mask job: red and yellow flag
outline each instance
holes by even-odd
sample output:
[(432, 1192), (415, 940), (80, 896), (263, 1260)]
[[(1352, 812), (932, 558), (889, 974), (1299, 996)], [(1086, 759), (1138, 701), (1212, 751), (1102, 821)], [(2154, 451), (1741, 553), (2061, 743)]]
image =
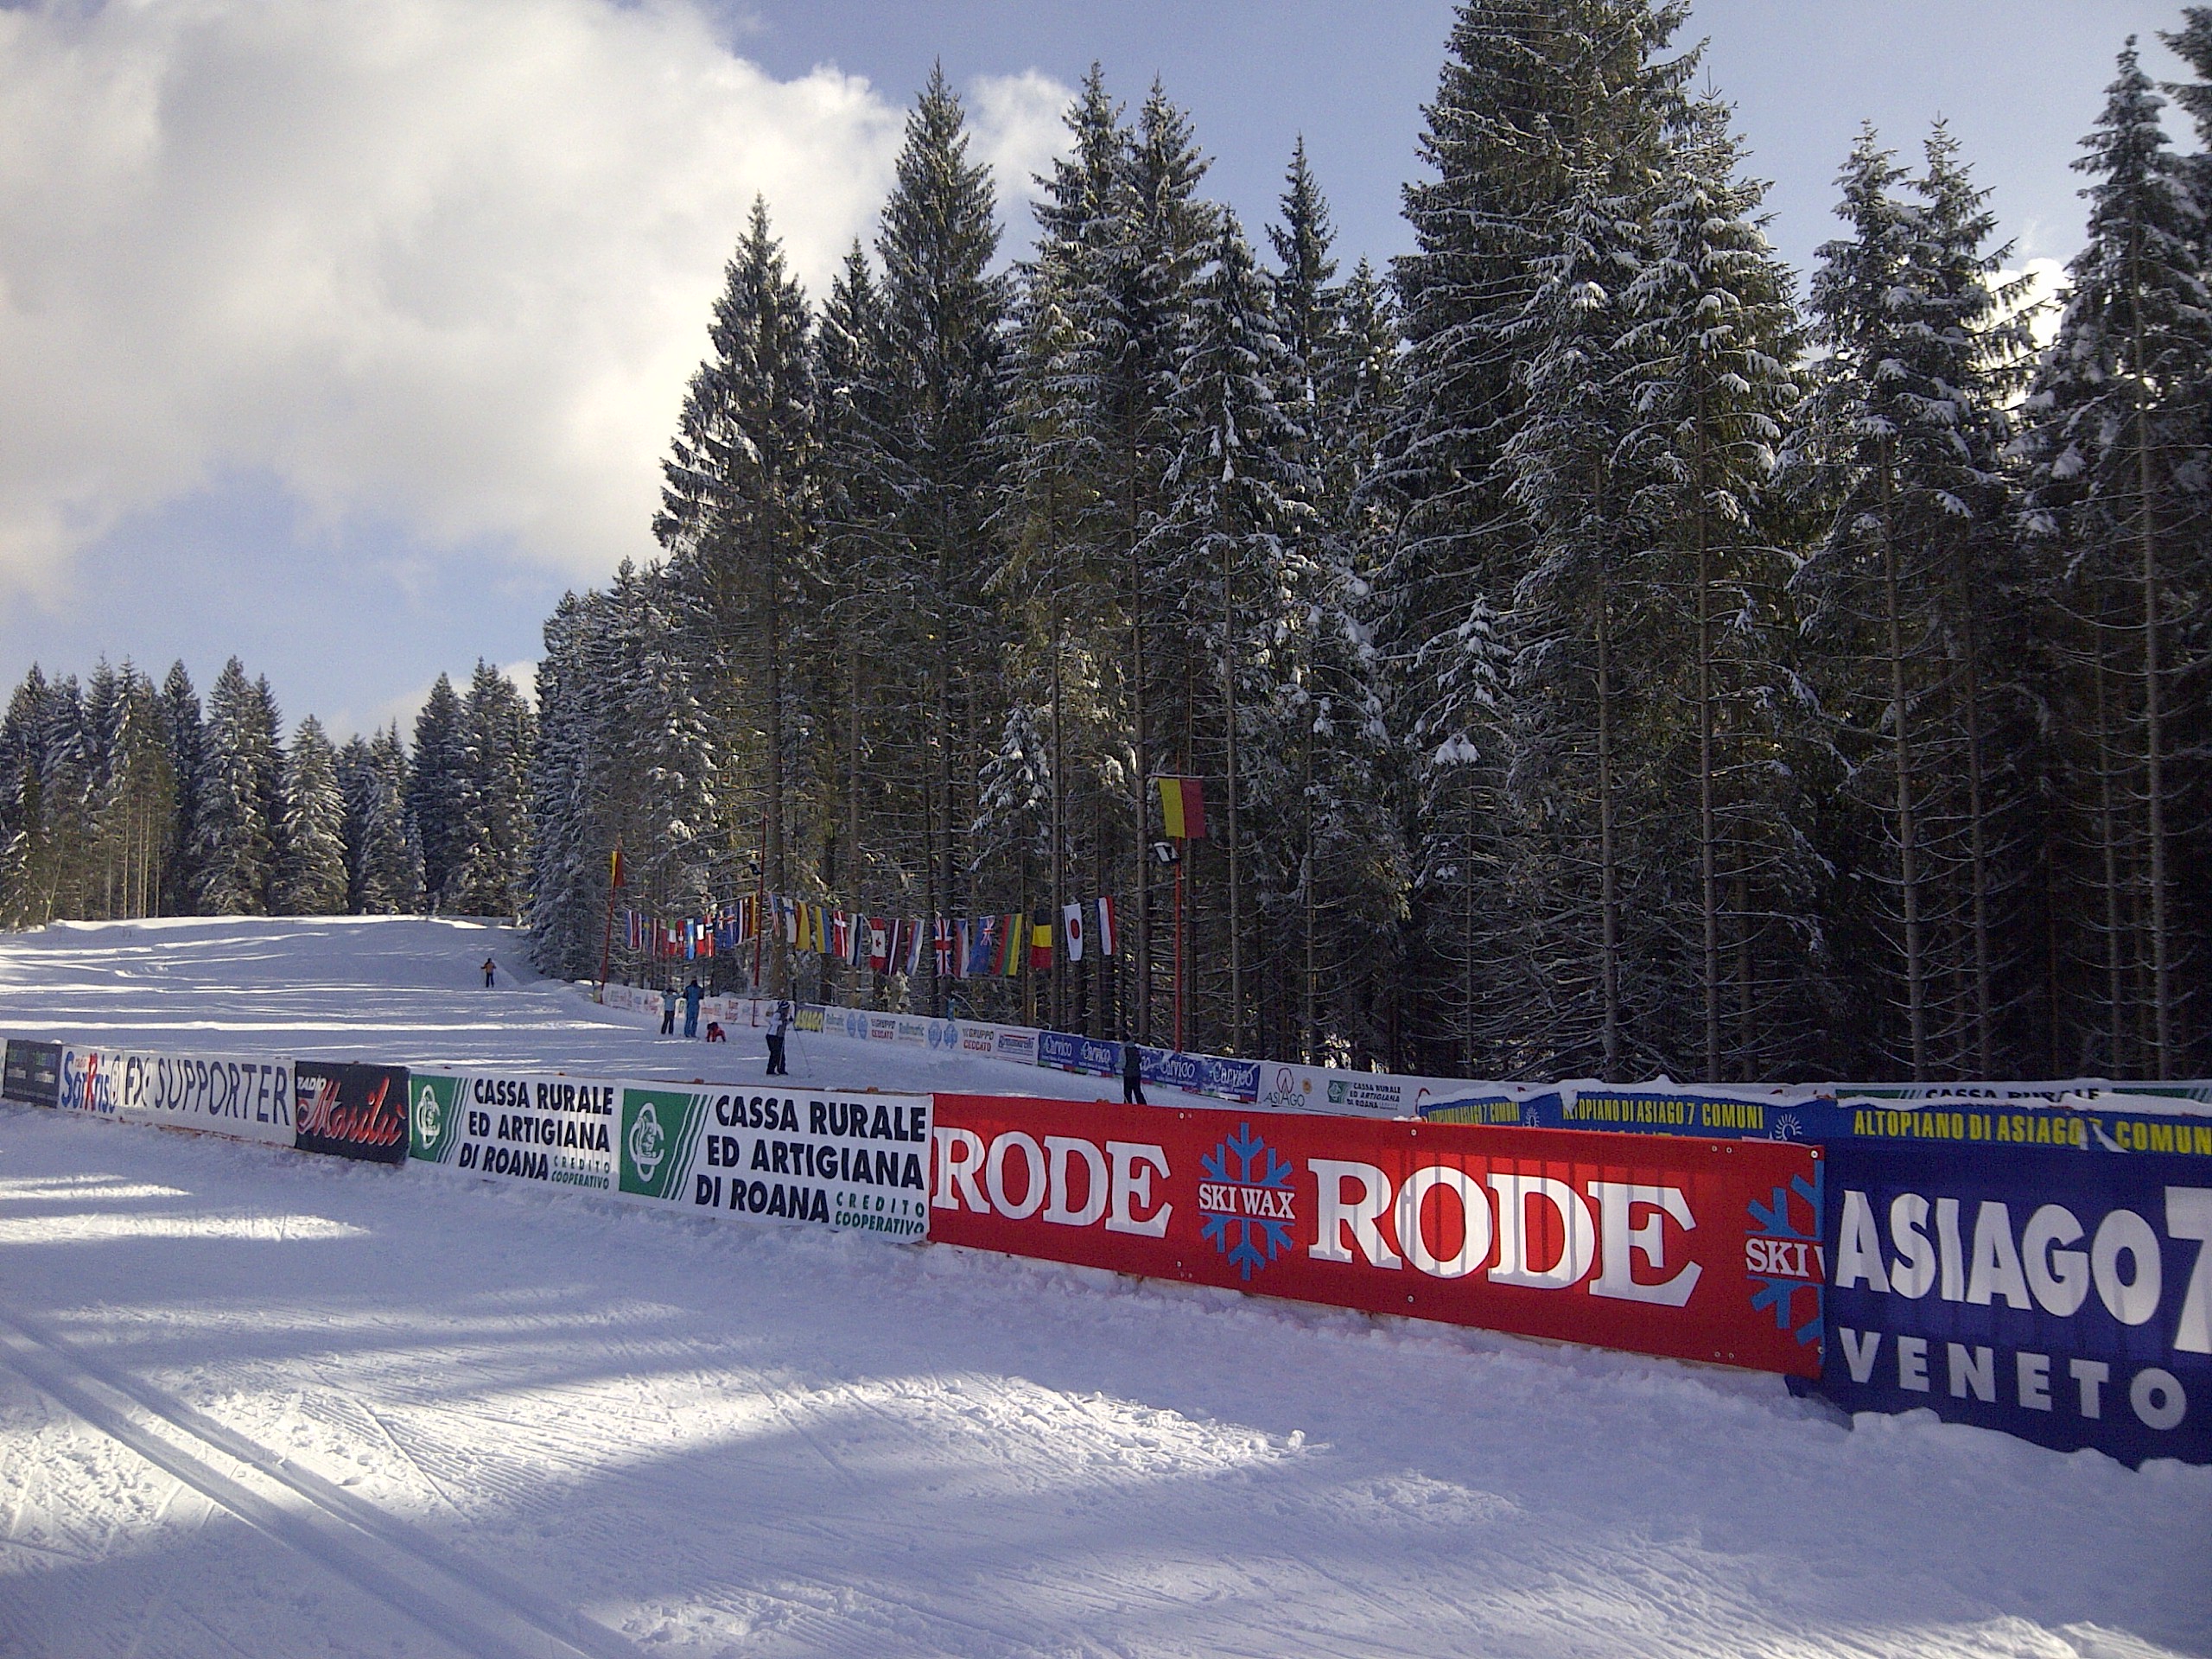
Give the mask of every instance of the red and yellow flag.
[(1157, 779), (1160, 795), (1165, 833), (1170, 839), (1181, 840), (1207, 838), (1201, 780), (1198, 778), (1162, 776)]

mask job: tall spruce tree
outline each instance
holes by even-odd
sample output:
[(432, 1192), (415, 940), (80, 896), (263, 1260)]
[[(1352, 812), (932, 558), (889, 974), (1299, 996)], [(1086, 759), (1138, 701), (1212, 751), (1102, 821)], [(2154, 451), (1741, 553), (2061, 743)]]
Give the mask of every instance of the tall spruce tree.
[(1695, 54), (1665, 55), (1685, 8), (1637, 0), (1469, 0), (1456, 15), (1437, 96), (1426, 108), (1421, 154), (1436, 175), (1406, 188), (1406, 213), (1417, 245), (1393, 266), (1408, 344), (1399, 411), (1367, 489), (1393, 522), (1377, 641), (1394, 667), (1392, 722), (1406, 746), (1413, 892), (1410, 1023), (1424, 1033), (1422, 1064), (1438, 1069), (1484, 1070), (1502, 1062), (1488, 1047), (1495, 985), (1525, 982), (1525, 961), (1491, 901), (1503, 868), (1503, 742), (1510, 652), (1505, 618), (1533, 556), (1533, 529), (1511, 496), (1504, 449), (1523, 423), (1519, 326), (1535, 302), (1540, 259), (1558, 246), (1559, 210), (1632, 134), (1647, 134), (1677, 105)]
[(468, 853), (476, 808), (469, 756), (467, 714), (448, 675), (440, 673), (416, 720), (408, 777), (407, 808), (414, 837), (421, 849), (425, 895), (432, 910), (462, 907)]
[[(1225, 890), (1225, 996), (1217, 1029), (1226, 1053), (1249, 1052), (1255, 1045), (1254, 970), (1259, 960), (1250, 888), (1255, 852), (1281, 868), (1287, 833), (1295, 825), (1296, 781), (1283, 765), (1289, 751), (1299, 603), (1316, 585), (1304, 537), (1313, 480), (1302, 457), (1305, 435), (1277, 401), (1294, 362), (1276, 327), (1270, 289), (1233, 214), (1223, 214), (1210, 265), (1196, 285), (1187, 340), (1176, 364), (1173, 409), (1180, 443), (1166, 480), (1172, 494), (1161, 535), (1169, 549), (1156, 558), (1179, 622), (1177, 655), (1209, 671), (1185, 696), (1184, 768), (1222, 779), (1221, 884)], [(1255, 836), (1255, 805), (1267, 828)]]
[(2206, 221), (2159, 121), (2160, 106), (2131, 39), (2077, 168), (2090, 178), (2088, 244), (2069, 265), (2070, 286), (2057, 337), (2038, 372), (2029, 407), (2037, 523), (2051, 538), (2041, 587), (2061, 620), (2064, 819), (2075, 889), (2093, 897), (2078, 906), (2071, 954), (2090, 968), (2079, 994), (2087, 1052), (2111, 1074), (2180, 1075), (2204, 1049), (2206, 1019), (2200, 945), (2183, 927), (2181, 850), (2195, 827), (2186, 814), (2204, 783), (2203, 755), (2177, 747), (2177, 715), (2202, 730), (2203, 677), (2185, 642), (2202, 639), (2212, 579), (2212, 538), (2204, 528), (2209, 454), (2202, 411), (2212, 321), (2202, 260)]
[[(999, 240), (989, 170), (971, 158), (962, 107), (939, 69), (934, 69), (906, 123), (906, 137), (876, 245), (882, 269), (880, 475), (889, 494), (884, 575), (900, 601), (905, 622), (893, 652), (916, 677), (905, 695), (924, 716), (909, 749), (925, 832), (918, 900), (931, 916), (967, 908), (967, 873), (975, 863), (963, 832), (978, 817), (975, 780), (1004, 694), (995, 677), (1001, 636), (982, 592), (991, 565), (983, 557), (1002, 457), (995, 441), (1005, 404), (1003, 340), (1010, 299), (1005, 280), (993, 270)], [(950, 988), (931, 960), (931, 1009), (943, 1013)]]
[(163, 863), (161, 912), (167, 915), (192, 914), (199, 892), (196, 857), (199, 813), (198, 785), (204, 762), (204, 736), (201, 703), (181, 660), (172, 664), (162, 689), (162, 717), (175, 793), (171, 842)]
[[(756, 201), (746, 233), (728, 268), (709, 328), (710, 354), (693, 377), (664, 475), (663, 505), (653, 530), (671, 555), (671, 582), (697, 652), (685, 661), (673, 639), (638, 642), (676, 672), (652, 703), (664, 717), (650, 737), (657, 757), (654, 821), (683, 825), (683, 850), (661, 872), (670, 893), (702, 892), (715, 825), (702, 819), (713, 780), (702, 772), (715, 727), (737, 728), (726, 748), (744, 758), (759, 815), (765, 881), (773, 892), (791, 891), (792, 776), (805, 757), (793, 715), (794, 666), (820, 596), (817, 533), (821, 507), (815, 391), (807, 303), (772, 232), (765, 202)], [(777, 990), (791, 988), (789, 957), (779, 948), (774, 957)], [(650, 606), (648, 583), (635, 591)]]
[(309, 916), (338, 915), (346, 910), (346, 804), (339, 776), (338, 757), (319, 721), (310, 715), (301, 722), (285, 753), (283, 862), (275, 887), (275, 909), (283, 914)]
[(459, 873), (461, 908), (469, 914), (510, 917), (522, 913), (528, 881), (528, 791), (536, 723), (527, 702), (504, 673), (479, 659), (464, 704), (472, 810), (467, 846)]
[(264, 779), (282, 765), (267, 701), (246, 678), (238, 658), (230, 658), (210, 693), (202, 767), (196, 791), (200, 804), (195, 857), (200, 871), (199, 909), (202, 914), (229, 916), (268, 914), (277, 866), (277, 827), (271, 819)]

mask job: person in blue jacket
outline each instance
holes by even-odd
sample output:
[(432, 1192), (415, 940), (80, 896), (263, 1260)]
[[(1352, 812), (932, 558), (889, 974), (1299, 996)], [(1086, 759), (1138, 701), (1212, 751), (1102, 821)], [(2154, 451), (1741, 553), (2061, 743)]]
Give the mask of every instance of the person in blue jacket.
[(697, 1038), (700, 1008), (704, 992), (695, 977), (686, 985), (682, 995), (685, 1011), (683, 1036), (688, 1039)]
[(662, 1021), (659, 1034), (667, 1035), (673, 1034), (677, 1001), (677, 995), (672, 987), (664, 986), (662, 996)]

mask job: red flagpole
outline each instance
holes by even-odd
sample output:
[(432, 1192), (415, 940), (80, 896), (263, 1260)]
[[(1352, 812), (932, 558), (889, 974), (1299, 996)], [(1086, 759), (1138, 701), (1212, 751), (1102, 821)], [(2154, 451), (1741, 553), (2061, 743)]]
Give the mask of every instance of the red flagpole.
[(597, 1001), (603, 1004), (605, 986), (607, 981), (611, 954), (612, 920), (616, 894), (625, 883), (626, 877), (621, 849), (619, 844), (612, 854), (609, 891), (603, 934), (601, 969)]

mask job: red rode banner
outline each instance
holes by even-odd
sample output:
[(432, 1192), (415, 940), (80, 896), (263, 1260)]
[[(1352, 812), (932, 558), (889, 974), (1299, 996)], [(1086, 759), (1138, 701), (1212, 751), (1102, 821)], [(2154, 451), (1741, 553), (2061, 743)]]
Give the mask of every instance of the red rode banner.
[(1811, 1377), (1821, 1370), (1821, 1149), (1808, 1145), (939, 1094), (935, 1098), (931, 1236), (933, 1242), (1622, 1350)]

